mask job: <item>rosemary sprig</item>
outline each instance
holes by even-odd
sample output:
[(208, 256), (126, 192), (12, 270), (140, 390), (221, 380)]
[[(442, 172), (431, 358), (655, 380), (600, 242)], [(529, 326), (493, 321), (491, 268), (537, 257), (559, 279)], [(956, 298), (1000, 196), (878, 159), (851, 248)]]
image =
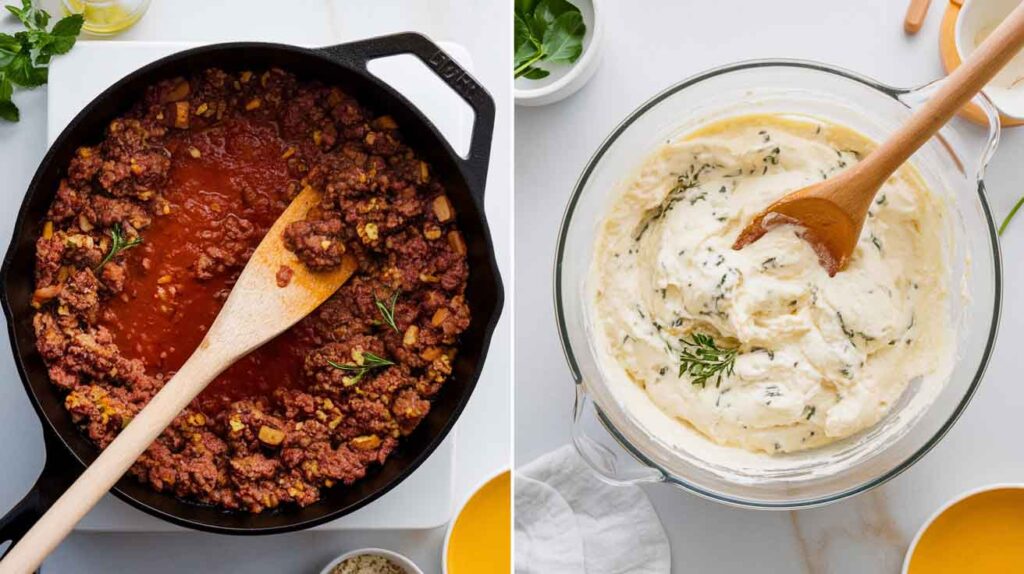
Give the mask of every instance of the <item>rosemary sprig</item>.
[(383, 322), (400, 334), (400, 331), (396, 324), (394, 314), (396, 304), (400, 291), (396, 289), (387, 302), (382, 301), (375, 296), (375, 304), (381, 315)]
[(739, 353), (739, 348), (720, 348), (709, 334), (694, 333), (689, 340), (681, 337), (680, 341), (684, 346), (680, 354), (679, 376), (690, 374), (692, 385), (698, 385), (703, 388), (713, 376), (716, 380), (716, 387), (720, 386), (723, 375), (732, 375), (735, 358)]
[(114, 257), (121, 252), (139, 245), (142, 243), (141, 235), (130, 241), (125, 241), (123, 230), (119, 222), (111, 228), (109, 233), (111, 238), (110, 250), (102, 260), (96, 267), (95, 270), (99, 270)]
[(354, 376), (344, 378), (344, 385), (347, 387), (357, 384), (368, 372), (374, 369), (396, 364), (389, 360), (369, 352), (362, 352), (362, 358), (363, 360), (361, 364), (344, 363), (344, 364), (328, 360), (327, 363), (334, 368), (354, 373)]

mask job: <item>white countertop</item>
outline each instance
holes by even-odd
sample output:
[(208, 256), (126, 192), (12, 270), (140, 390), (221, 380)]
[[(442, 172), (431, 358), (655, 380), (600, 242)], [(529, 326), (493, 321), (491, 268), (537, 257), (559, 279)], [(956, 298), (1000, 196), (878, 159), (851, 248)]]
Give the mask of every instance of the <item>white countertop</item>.
[[(326, 45), (386, 33), (417, 30), (437, 40), (452, 40), (468, 48), (474, 63), (474, 74), (495, 98), (498, 111), (487, 191), (487, 211), (508, 296), (511, 290), (510, 261), (510, 87), (505, 52), (486, 49), (498, 38), (504, 46), (512, 43), (506, 14), (485, 0), (432, 2), (429, 6), (415, 0), (253, 0), (229, 3), (198, 0), (156, 1), (141, 22), (118, 39), (148, 41), (204, 41), (257, 40), (312, 45)], [(440, 572), (444, 528), (430, 530), (318, 532), (244, 538), (197, 533), (155, 534), (72, 534), (44, 564), (44, 573), (168, 572), (315, 572), (330, 559), (348, 549), (369, 546), (389, 548), (410, 556), (428, 573)], [(463, 501), (477, 484), (500, 468), (507, 467), (510, 452), (509, 373), (511, 362), (509, 312), (507, 308), (495, 334), (483, 377), (458, 424), (459, 437), (455, 459), (454, 500)], [(31, 485), (42, 467), (43, 453), (39, 424), (9, 359), (0, 362), (0, 434), (6, 437), (0, 450), (0, 466), (6, 470), (0, 482), (0, 509), (7, 511)], [(5, 248), (18, 204), (46, 148), (46, 88), (16, 93), (15, 99), (23, 114), (20, 124), (0, 123), (0, 162), (4, 169), (4, 182), (0, 187), (0, 232)], [(474, 26), (456, 26), (462, 13), (474, 14)], [(10, 19), (0, 17), (0, 32), (15, 28)], [(44, 0), (43, 5), (53, 13), (53, 0)]]
[[(618, 122), (645, 100), (667, 86), (707, 68), (744, 59), (776, 57), (815, 59), (845, 67), (894, 85), (911, 86), (942, 77), (936, 34), (947, 0), (935, 0), (923, 31), (909, 38), (901, 30), (906, 1), (824, 2), (820, 0), (683, 2), (646, 0), (641, 10), (637, 2), (603, 2), (606, 31), (601, 67), (588, 85), (567, 100), (540, 109), (517, 108), (515, 121), (516, 245), (516, 460), (519, 465), (568, 442), (573, 393), (571, 378), (556, 334), (552, 300), (552, 271), (557, 229), (572, 187), (589, 157)], [(870, 493), (820, 509), (791, 512), (751, 511), (715, 504), (666, 485), (645, 486), (670, 536), (675, 572), (809, 572), (898, 572), (908, 543), (919, 525), (945, 500), (968, 488), (1000, 481), (1024, 481), (1024, 460), (1018, 443), (1024, 434), (1024, 386), (1019, 382), (1024, 356), (1014, 347), (1024, 336), (1024, 304), (1014, 296), (1024, 285), (1024, 218), (1014, 222), (1002, 239), (1006, 294), (999, 339), (987, 376), (966, 413), (939, 446), (903, 475)], [(1024, 131), (1006, 130), (985, 181), (994, 212), (1001, 219), (1024, 190)]]

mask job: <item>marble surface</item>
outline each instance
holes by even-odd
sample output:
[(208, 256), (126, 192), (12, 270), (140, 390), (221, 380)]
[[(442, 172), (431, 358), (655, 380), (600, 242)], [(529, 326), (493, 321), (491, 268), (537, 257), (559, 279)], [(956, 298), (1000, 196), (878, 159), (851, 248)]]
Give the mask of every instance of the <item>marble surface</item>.
[[(509, 292), (511, 284), (511, 166), (511, 80), (506, 73), (511, 32), (506, 13), (489, 0), (435, 0), (429, 3), (410, 0), (248, 0), (244, 2), (208, 2), (201, 0), (154, 1), (147, 16), (118, 39), (146, 41), (204, 41), (255, 40), (325, 45), (386, 33), (416, 29), (438, 40), (450, 40), (466, 46), (474, 63), (475, 75), (494, 97), (498, 111), (486, 202), (498, 260)], [(169, 572), (317, 572), (328, 560), (349, 549), (371, 546), (389, 548), (410, 556), (427, 573), (441, 572), (441, 550), (445, 532), (444, 527), (424, 530), (389, 530), (299, 533), (267, 537), (243, 538), (189, 532), (170, 534), (111, 534), (77, 533), (68, 538), (44, 564), (45, 573)], [(454, 498), (457, 503), (467, 498), (476, 486), (495, 471), (507, 466), (511, 448), (509, 401), (510, 389), (510, 313), (507, 309), (495, 333), (484, 374), (456, 429), (460, 434), (455, 459)], [(33, 483), (43, 464), (42, 443), (38, 422), (9, 359), (0, 361), (0, 432), (5, 438), (0, 449), (0, 467), (6, 469), (0, 481), (0, 509), (7, 511)], [(0, 188), (0, 237), (9, 238), (16, 209), (46, 146), (46, 88), (18, 93), (15, 97), (23, 115), (20, 124), (0, 124), (0, 162), (5, 172)], [(459, 25), (464, 13), (474, 14), (474, 26)], [(14, 28), (9, 18), (0, 16), (0, 32)], [(51, 9), (56, 0), (43, 0), (43, 5)]]
[[(804, 0), (771, 3), (728, 0), (698, 3), (648, 0), (641, 11), (635, 3), (605, 2), (606, 32), (603, 61), (592, 81), (570, 99), (540, 109), (517, 108), (515, 117), (516, 251), (516, 461), (522, 464), (569, 441), (573, 391), (570, 377), (555, 330), (551, 276), (557, 230), (567, 200), (580, 171), (603, 139), (624, 116), (661, 89), (703, 69), (744, 59), (774, 57), (817, 59), (845, 67), (894, 85), (913, 86), (942, 76), (936, 33), (946, 1), (936, 0), (924, 28), (917, 36), (905, 37), (901, 26), (906, 1), (880, 0), (841, 3)], [(1024, 219), (1012, 224), (1002, 239), (1006, 297), (1000, 335), (984, 384), (961, 419), (941, 444), (910, 470), (875, 491), (827, 507), (794, 512), (744, 510), (713, 503), (666, 485), (645, 486), (668, 532), (672, 545), (674, 572), (896, 573), (913, 533), (936, 508), (959, 492), (988, 483), (1024, 481), (1024, 462), (1018, 439), (1024, 432), (1024, 387), (1018, 382), (1024, 359), (1015, 349), (1024, 334), (1024, 304), (1015, 296), (1024, 286)], [(1002, 218), (1023, 191), (1024, 131), (1007, 130), (985, 178), (996, 217)]]

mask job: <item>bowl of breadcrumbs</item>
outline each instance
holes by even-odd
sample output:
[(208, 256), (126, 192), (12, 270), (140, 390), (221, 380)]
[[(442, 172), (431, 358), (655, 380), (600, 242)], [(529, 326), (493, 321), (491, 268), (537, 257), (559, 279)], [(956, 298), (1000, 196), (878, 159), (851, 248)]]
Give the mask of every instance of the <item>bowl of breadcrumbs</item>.
[(352, 551), (344, 554), (335, 559), (322, 570), (320, 574), (423, 574), (422, 570), (406, 557), (388, 550), (373, 548)]

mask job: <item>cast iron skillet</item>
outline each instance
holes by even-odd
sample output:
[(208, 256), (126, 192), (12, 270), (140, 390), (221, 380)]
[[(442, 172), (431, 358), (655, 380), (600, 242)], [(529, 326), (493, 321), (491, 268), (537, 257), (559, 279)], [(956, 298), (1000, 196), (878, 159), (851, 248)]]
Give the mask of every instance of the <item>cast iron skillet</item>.
[[(226, 534), (269, 534), (305, 529), (352, 512), (388, 492), (409, 475), (432, 453), (454, 424), (476, 384), (503, 301), (503, 291), (484, 211), (484, 191), (494, 119), (494, 103), (484, 89), (436, 45), (420, 35), (405, 33), (319, 49), (260, 43), (235, 43), (206, 46), (171, 55), (134, 72), (103, 92), (73, 119), (46, 154), (31, 183), (16, 221), (12, 241), (0, 271), (0, 297), (8, 324), (16, 365), (31, 401), (43, 423), (47, 459), (42, 474), (27, 496), (0, 520), (0, 541), (18, 541), (99, 452), (76, 428), (64, 408), (62, 396), (50, 382), (43, 361), (36, 350), (30, 302), (33, 289), (35, 245), (46, 212), (77, 146), (99, 142), (108, 123), (138, 100), (144, 88), (159, 80), (213, 67), (234, 70), (279, 66), (305, 79), (318, 79), (329, 85), (338, 85), (376, 112), (394, 116), (407, 143), (431, 164), (448, 191), (467, 245), (470, 275), (466, 294), (473, 318), (463, 337), (452, 375), (432, 404), (430, 413), (390, 456), (384, 465), (370, 469), (366, 477), (353, 485), (325, 489), (322, 501), (302, 509), (294, 507), (253, 515), (198, 505), (156, 492), (126, 476), (112, 490), (119, 498), (154, 516), (184, 527)], [(475, 117), (468, 158), (459, 157), (429, 120), (406, 99), (367, 71), (368, 61), (397, 54), (412, 54), (418, 58), (474, 109)]]

